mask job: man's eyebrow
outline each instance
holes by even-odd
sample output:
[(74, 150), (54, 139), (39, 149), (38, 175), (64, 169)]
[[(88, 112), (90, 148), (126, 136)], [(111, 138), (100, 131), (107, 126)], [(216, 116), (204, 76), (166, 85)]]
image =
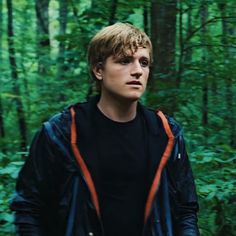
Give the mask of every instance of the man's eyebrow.
[(123, 58), (128, 59), (132, 59), (133, 57), (133, 55), (122, 55), (118, 56), (114, 56), (113, 59), (116, 60), (125, 59)]
[(150, 58), (150, 57), (145, 56), (141, 56), (140, 59), (144, 59), (148, 61), (152, 60)]
[[(120, 55), (118, 56), (114, 56), (113, 59), (114, 60), (129, 59), (133, 59), (134, 57), (134, 55)], [(148, 56), (142, 55), (144, 56), (140, 56), (140, 59), (146, 59), (150, 61), (150, 57)]]

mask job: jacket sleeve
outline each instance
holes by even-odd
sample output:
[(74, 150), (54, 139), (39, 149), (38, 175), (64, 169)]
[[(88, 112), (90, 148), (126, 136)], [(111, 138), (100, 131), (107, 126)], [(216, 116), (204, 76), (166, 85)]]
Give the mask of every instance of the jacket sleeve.
[(54, 180), (54, 157), (52, 144), (50, 143), (44, 127), (42, 130), (36, 134), (31, 146), (29, 155), (24, 165), (19, 174), (16, 186), (16, 191), (9, 208), (15, 212), (15, 218), (14, 222), (16, 226), (16, 232), (18, 236), (35, 236), (48, 235), (46, 227), (46, 223), (51, 213), (46, 209), (51, 209), (54, 207), (48, 205), (55, 201), (50, 201), (55, 191)]
[(176, 137), (175, 144), (170, 161), (168, 164), (168, 173), (170, 180), (170, 185), (172, 200), (173, 209), (174, 215), (173, 213), (174, 227), (175, 235), (182, 236), (196, 236), (200, 235), (198, 230), (197, 219), (198, 203), (194, 179), (188, 156), (186, 150), (184, 141), (182, 133)]

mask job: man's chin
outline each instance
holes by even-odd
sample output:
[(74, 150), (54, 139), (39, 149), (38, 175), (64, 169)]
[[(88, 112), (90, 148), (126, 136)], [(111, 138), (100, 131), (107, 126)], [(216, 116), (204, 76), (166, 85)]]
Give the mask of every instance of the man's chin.
[(129, 96), (127, 97), (132, 101), (137, 101), (141, 98), (142, 94), (138, 93), (139, 94), (132, 94)]
[(135, 102), (139, 101), (140, 97), (141, 96), (131, 96), (126, 99), (129, 100), (131, 102)]

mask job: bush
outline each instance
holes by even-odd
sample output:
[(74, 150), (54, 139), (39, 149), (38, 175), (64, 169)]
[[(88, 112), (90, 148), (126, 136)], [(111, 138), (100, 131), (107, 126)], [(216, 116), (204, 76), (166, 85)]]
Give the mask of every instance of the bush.
[(19, 154), (11, 155), (10, 154), (6, 155), (0, 152), (0, 162), (1, 166), (0, 173), (0, 177), (1, 181), (0, 186), (0, 225), (1, 229), (0, 232), (0, 236), (4, 236), (9, 235), (7, 236), (15, 235), (14, 233), (13, 216), (9, 208), (9, 203), (14, 191), (16, 179), (18, 175), (19, 170), (23, 163), (23, 161), (9, 161), (11, 160), (15, 160), (19, 159)]

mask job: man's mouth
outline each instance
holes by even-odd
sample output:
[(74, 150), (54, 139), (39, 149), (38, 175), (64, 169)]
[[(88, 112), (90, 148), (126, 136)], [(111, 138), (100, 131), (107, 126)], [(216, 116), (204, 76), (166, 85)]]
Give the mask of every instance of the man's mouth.
[(140, 81), (131, 81), (126, 83), (129, 85), (140, 85), (141, 86), (142, 85)]

